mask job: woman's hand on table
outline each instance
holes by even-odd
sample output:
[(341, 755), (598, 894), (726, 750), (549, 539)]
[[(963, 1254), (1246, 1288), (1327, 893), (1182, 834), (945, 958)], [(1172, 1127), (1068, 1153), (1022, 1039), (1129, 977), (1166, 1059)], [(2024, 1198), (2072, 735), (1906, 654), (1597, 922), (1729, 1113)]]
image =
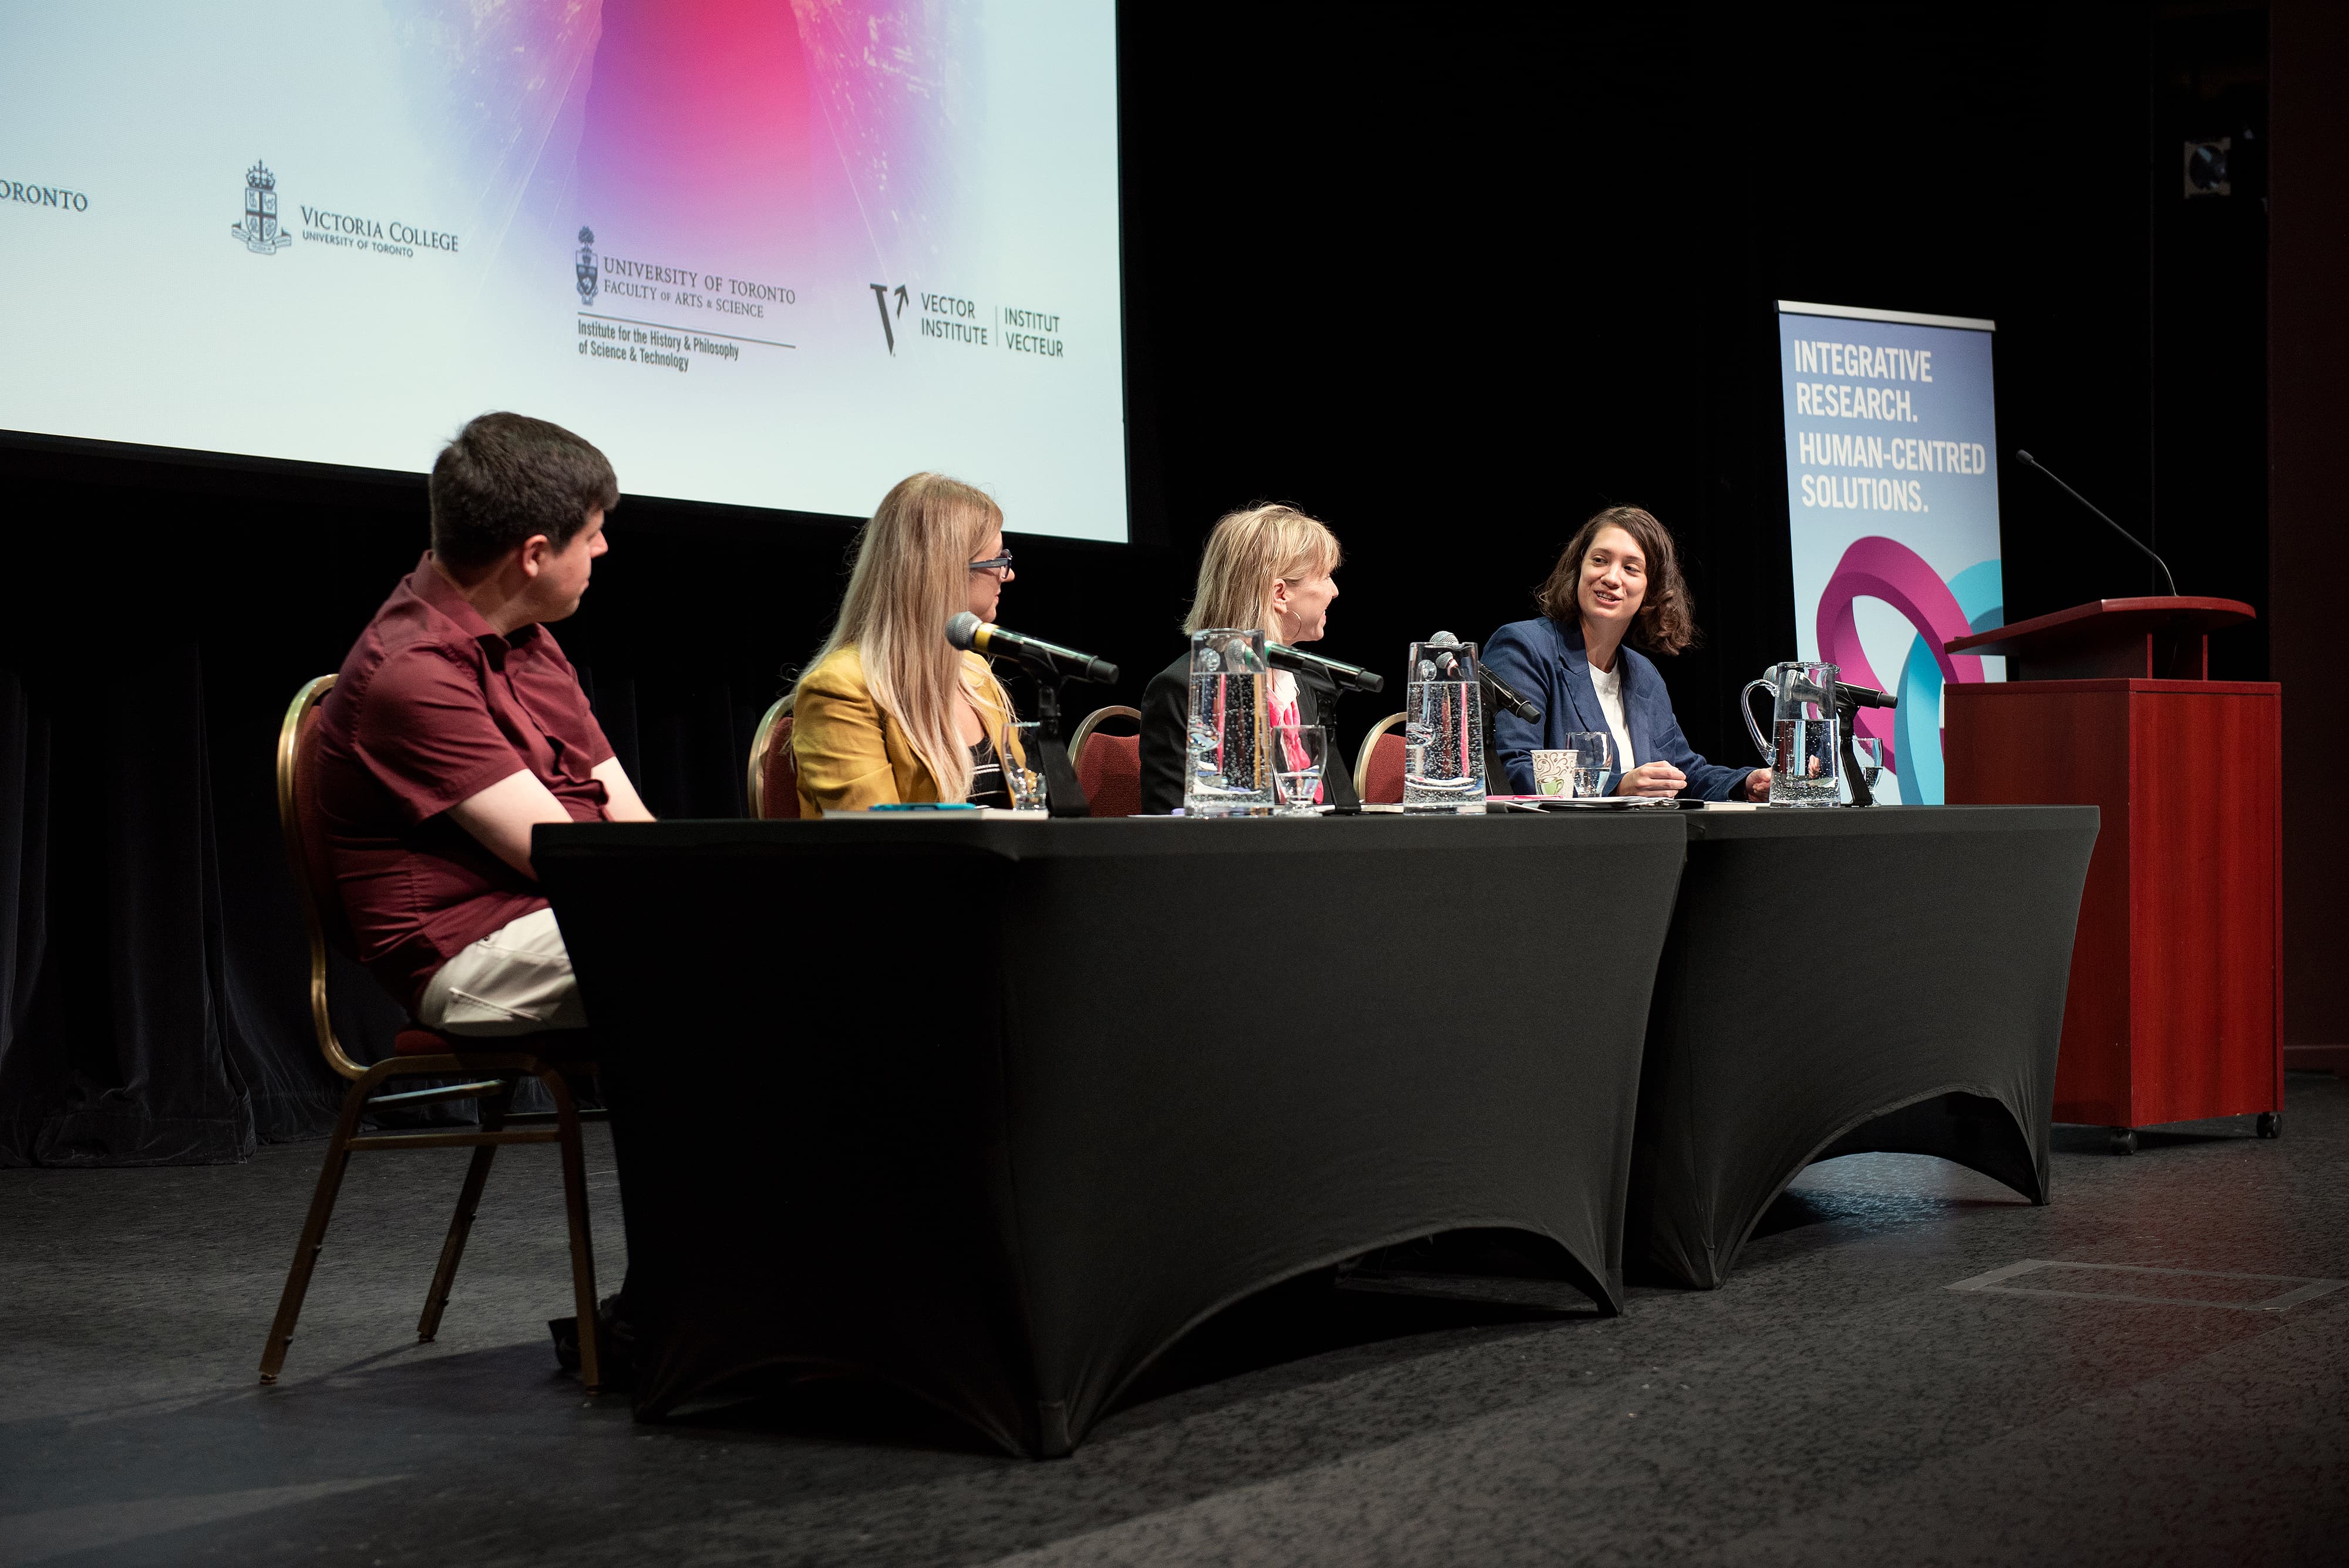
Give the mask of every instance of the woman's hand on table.
[(1687, 784), (1686, 775), (1668, 763), (1658, 761), (1638, 766), (1625, 773), (1619, 781), (1615, 793), (1620, 795), (1633, 796), (1671, 797), (1678, 794)]

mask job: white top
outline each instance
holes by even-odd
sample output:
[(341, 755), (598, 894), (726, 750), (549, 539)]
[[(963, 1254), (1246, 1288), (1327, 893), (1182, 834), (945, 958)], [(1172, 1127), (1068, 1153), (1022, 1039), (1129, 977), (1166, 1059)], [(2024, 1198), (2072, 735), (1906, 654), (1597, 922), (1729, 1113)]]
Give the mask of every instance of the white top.
[(1603, 671), (1594, 663), (1588, 666), (1588, 671), (1616, 749), (1616, 763), (1619, 772), (1628, 772), (1636, 765), (1621, 697), (1621, 677), (1619, 671)]

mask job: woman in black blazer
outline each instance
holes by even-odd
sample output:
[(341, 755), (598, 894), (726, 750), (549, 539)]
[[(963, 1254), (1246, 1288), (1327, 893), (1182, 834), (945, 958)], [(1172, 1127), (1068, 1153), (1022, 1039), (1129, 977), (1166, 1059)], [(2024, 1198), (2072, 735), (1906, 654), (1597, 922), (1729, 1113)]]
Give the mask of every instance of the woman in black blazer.
[[(1195, 598), (1184, 629), (1187, 633), (1213, 628), (1261, 627), (1268, 641), (1299, 646), (1324, 636), (1329, 605), (1340, 593), (1332, 577), (1341, 560), (1340, 546), (1326, 525), (1292, 507), (1272, 504), (1228, 514), (1212, 530), (1200, 566)], [(1141, 709), (1141, 810), (1143, 815), (1165, 815), (1182, 806), (1187, 758), (1189, 653), (1187, 648), (1147, 686)], [(1293, 701), (1299, 724), (1328, 724), (1335, 715), (1335, 684), (1317, 674), (1275, 670), (1271, 677), (1267, 707), (1279, 717)], [(1329, 734), (1321, 798), (1341, 806), (1359, 803), (1334, 732)]]

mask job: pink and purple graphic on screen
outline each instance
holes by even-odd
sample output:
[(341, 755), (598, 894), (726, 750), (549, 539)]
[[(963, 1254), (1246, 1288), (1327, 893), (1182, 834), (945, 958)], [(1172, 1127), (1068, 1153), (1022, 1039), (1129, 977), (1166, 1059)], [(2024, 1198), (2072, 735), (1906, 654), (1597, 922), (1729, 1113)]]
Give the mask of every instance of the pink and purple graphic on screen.
[(574, 204), (641, 251), (657, 236), (693, 247), (694, 260), (709, 259), (701, 247), (720, 236), (744, 254), (724, 257), (730, 262), (790, 255), (805, 236), (811, 216), (813, 101), (797, 25), (789, 7), (757, 0), (604, 0), (578, 152)]
[(527, 211), (554, 231), (592, 223), (606, 252), (806, 285), (821, 275), (895, 276), (932, 259), (952, 238), (957, 190), (955, 119), (973, 112), (978, 31), (954, 7), (896, 0), (534, 0), (494, 7), (457, 7), (442, 0), (396, 0), (410, 71), (431, 78), (440, 113), (467, 167), (483, 171), (488, 202)]

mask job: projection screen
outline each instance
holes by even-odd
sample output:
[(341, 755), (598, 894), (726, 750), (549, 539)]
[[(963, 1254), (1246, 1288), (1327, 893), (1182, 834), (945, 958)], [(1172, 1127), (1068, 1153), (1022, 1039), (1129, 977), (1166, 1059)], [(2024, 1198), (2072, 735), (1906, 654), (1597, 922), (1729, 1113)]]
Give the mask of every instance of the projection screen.
[(83, 0), (10, 7), (0, 20), (0, 257), (13, 284), (11, 369), (0, 381), (0, 430), (419, 472), (464, 419), (500, 407), (558, 421), (605, 448), (629, 493), (861, 517), (905, 472), (936, 468), (988, 487), (1018, 531), (1112, 541), (1126, 538), (1113, 5), (1094, 0), (253, 0), (232, 6)]

